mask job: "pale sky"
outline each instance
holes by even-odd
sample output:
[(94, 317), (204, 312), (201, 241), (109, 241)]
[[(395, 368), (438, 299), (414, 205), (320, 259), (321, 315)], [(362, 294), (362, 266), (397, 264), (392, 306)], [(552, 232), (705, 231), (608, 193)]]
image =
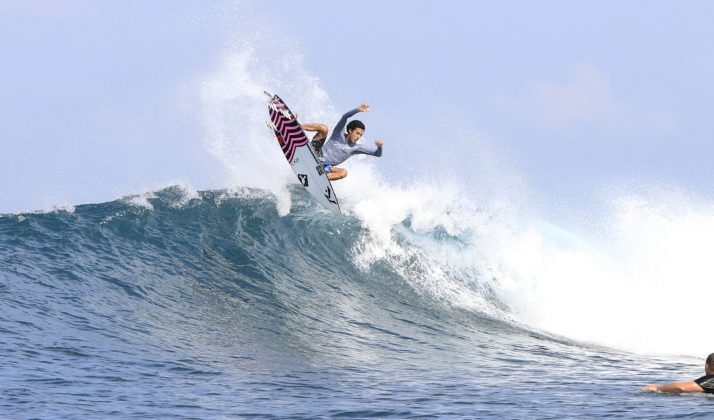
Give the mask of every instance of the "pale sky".
[[(206, 130), (206, 106), (200, 101), (202, 81), (221, 72), (227, 57), (249, 57), (251, 81), (233, 77), (232, 84), (254, 85), (261, 71), (292, 80), (266, 86), (301, 106), (304, 114), (333, 118), (364, 100), (371, 104), (366, 137), (384, 139), (386, 153), (376, 164), (380, 172), (399, 183), (441, 173), (462, 178), (466, 184), (483, 176), (484, 149), (497, 161), (501, 172), (519, 174), (537, 194), (555, 201), (566, 195), (588, 196), (605, 187), (624, 185), (669, 185), (709, 197), (712, 192), (714, 142), (711, 106), (714, 101), (714, 3), (707, 1), (666, 2), (466, 1), (306, 1), (206, 2), (184, 1), (1, 1), (0, 6), (0, 98), (0, 177), (0, 213), (106, 201), (181, 181), (203, 190), (229, 187), (223, 162), (207, 150), (212, 130)], [(308, 109), (314, 101), (299, 102), (305, 89), (328, 95), (323, 109)], [(283, 56), (293, 50), (299, 63), (279, 69), (274, 54)]]

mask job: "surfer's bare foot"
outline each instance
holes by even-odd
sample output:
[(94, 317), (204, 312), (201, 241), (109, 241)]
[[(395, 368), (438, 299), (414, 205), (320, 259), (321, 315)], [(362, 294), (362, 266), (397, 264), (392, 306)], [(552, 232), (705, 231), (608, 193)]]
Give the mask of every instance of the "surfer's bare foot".
[(334, 181), (342, 179), (346, 177), (347, 175), (347, 170), (343, 168), (341, 168), (333, 167), (330, 173), (327, 174), (327, 176), (330, 181)]

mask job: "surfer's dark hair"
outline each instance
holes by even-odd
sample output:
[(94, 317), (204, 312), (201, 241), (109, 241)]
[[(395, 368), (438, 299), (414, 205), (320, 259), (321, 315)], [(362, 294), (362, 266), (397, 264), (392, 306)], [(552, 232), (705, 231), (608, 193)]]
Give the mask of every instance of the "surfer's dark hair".
[(714, 353), (710, 353), (706, 360), (706, 364), (712, 368), (714, 368)]
[(361, 121), (357, 120), (352, 120), (354, 121), (350, 121), (346, 127), (346, 128), (348, 132), (353, 130), (357, 128), (364, 130), (366, 129), (364, 124)]

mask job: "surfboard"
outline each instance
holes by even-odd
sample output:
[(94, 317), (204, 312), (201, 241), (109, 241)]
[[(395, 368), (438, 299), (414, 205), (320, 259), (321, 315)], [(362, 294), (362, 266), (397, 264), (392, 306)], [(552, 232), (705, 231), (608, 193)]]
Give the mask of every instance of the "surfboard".
[(273, 130), (279, 145), (286, 159), (297, 177), (300, 184), (321, 204), (326, 208), (336, 213), (341, 214), (339, 203), (334, 191), (321, 163), (310, 145), (307, 137), (294, 115), (279, 96), (264, 92), (268, 97), (268, 109), (270, 118), (269, 127)]

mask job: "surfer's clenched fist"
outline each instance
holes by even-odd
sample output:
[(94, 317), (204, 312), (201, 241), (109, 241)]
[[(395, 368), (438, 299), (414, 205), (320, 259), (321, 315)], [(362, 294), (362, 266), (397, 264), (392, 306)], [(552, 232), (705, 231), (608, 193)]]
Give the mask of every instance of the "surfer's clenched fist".
[(369, 105), (366, 103), (361, 103), (357, 108), (358, 111), (361, 112), (365, 112), (369, 110)]

